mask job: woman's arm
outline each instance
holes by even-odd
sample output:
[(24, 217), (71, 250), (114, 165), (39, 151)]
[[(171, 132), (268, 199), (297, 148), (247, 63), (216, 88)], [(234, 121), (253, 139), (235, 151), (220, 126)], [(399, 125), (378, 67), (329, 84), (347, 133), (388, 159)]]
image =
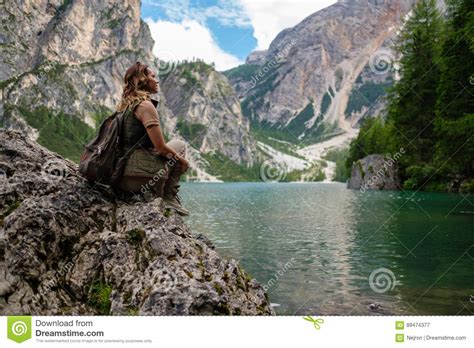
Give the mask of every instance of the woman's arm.
[(156, 152), (161, 155), (170, 158), (174, 157), (188, 168), (188, 161), (181, 156), (172, 149), (166, 145), (161, 129), (160, 125), (157, 111), (153, 104), (149, 101), (143, 101), (137, 108), (135, 112), (138, 119), (142, 122), (146, 129), (148, 135), (154, 146)]

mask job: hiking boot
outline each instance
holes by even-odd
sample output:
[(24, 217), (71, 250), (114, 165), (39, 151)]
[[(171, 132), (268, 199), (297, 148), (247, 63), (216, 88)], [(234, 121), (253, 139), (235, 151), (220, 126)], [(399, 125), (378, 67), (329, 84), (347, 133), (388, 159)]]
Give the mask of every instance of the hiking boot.
[(165, 209), (170, 209), (175, 211), (179, 214), (183, 216), (187, 216), (189, 215), (189, 211), (181, 205), (181, 201), (177, 193), (173, 196), (165, 196), (164, 199)]

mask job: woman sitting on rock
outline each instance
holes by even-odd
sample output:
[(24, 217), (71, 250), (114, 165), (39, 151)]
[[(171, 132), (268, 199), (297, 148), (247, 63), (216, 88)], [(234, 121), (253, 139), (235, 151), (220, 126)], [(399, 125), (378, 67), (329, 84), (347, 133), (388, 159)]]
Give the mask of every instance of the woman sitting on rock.
[(122, 98), (117, 110), (123, 111), (129, 108), (129, 112), (124, 113), (123, 139), (125, 150), (130, 155), (125, 168), (123, 176), (116, 186), (121, 190), (133, 193), (149, 193), (163, 198), (166, 208), (170, 208), (182, 215), (189, 215), (188, 211), (182, 206), (178, 196), (180, 176), (188, 169), (189, 164), (185, 157), (186, 151), (185, 142), (175, 139), (165, 143), (156, 107), (158, 102), (150, 98), (150, 94), (157, 93), (159, 86), (155, 73), (147, 65), (137, 62), (127, 70), (124, 79), (125, 85), (123, 91)]

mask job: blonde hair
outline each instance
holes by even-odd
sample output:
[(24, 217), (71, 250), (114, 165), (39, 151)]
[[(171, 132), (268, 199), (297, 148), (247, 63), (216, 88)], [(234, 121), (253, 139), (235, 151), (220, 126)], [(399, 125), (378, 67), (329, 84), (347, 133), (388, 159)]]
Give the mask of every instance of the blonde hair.
[(121, 100), (117, 107), (117, 111), (124, 111), (128, 106), (132, 105), (136, 102), (139, 102), (145, 100), (150, 100), (150, 93), (145, 90), (145, 87), (149, 79), (148, 74), (147, 65), (137, 61), (137, 62), (128, 69), (127, 70), (124, 79), (125, 86), (124, 86), (122, 95)]

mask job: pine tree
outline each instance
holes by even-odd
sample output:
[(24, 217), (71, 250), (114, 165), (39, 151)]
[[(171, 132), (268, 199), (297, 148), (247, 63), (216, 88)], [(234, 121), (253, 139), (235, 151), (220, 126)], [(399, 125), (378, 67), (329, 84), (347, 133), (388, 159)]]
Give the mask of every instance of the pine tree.
[(395, 130), (396, 143), (399, 148), (403, 147), (406, 151), (399, 164), (401, 169), (402, 178), (405, 174), (405, 170), (409, 165), (427, 163), (431, 162), (436, 140), (434, 133), (435, 107), (437, 98), (436, 88), (439, 77), (438, 56), (443, 23), (437, 9), (435, 0), (421, 0), (415, 5), (412, 15), (406, 22), (400, 34), (396, 50), (400, 59), (400, 78), (393, 87), (389, 97), (388, 119)]
[(449, 0), (448, 5), (448, 14), (446, 30), (446, 37), (441, 47), (440, 70), (440, 79), (437, 91), (438, 95), (436, 109), (437, 113), (436, 126), (436, 131), (439, 141), (437, 148), (437, 158), (438, 166), (444, 165), (448, 166), (451, 172), (472, 178), (474, 174), (474, 42), (474, 0)]

